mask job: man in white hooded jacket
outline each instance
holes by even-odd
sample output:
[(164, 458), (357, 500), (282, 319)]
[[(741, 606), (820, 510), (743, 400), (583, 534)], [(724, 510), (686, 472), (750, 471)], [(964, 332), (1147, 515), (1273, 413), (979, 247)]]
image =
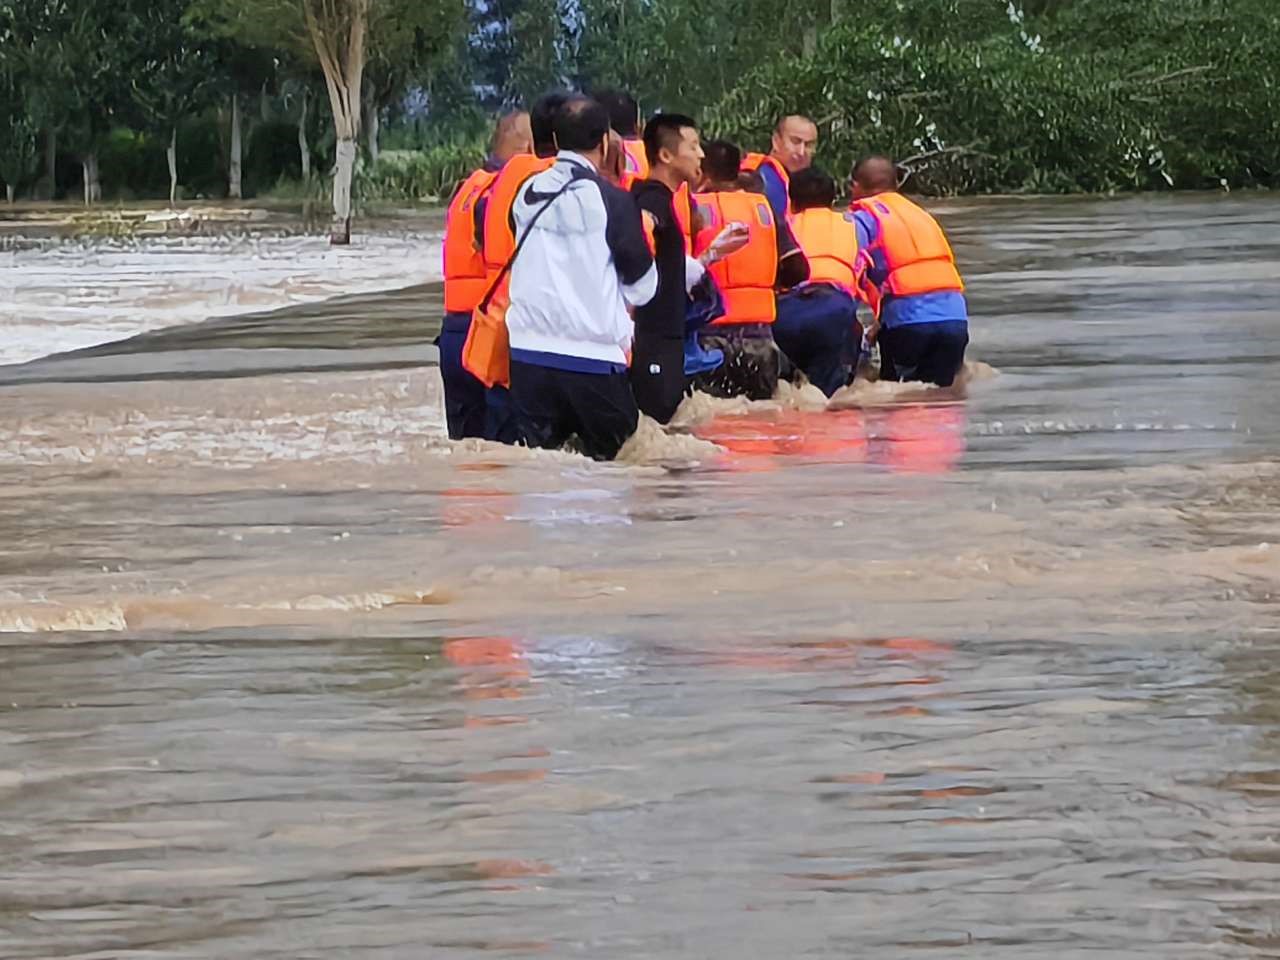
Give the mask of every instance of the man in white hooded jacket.
[(510, 304), (506, 317), (511, 349), (511, 392), (522, 442), (529, 447), (557, 448), (576, 435), (583, 453), (596, 459), (612, 459), (636, 427), (639, 413), (626, 375), (634, 327), (628, 308), (648, 304), (657, 290), (657, 272), (644, 234), (640, 214), (631, 196), (599, 175), (608, 153), (609, 116), (595, 100), (573, 96), (559, 108), (554, 127), (559, 152), (552, 167), (530, 179), (520, 190), (511, 212), (516, 237), (524, 240), (511, 267)]

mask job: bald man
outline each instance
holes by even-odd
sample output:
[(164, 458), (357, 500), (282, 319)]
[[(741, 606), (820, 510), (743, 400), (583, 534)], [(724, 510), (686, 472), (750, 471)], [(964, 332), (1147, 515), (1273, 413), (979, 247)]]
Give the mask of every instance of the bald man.
[(501, 387), (488, 388), (462, 366), (462, 354), (473, 312), (487, 289), (486, 270), (482, 254), (484, 209), (498, 173), (511, 157), (532, 151), (532, 134), (529, 113), (517, 111), (503, 115), (497, 122), (485, 164), (459, 183), (447, 210), (443, 250), (445, 317), (436, 344), (439, 348), (448, 434), (453, 440), (471, 437), (515, 443), (516, 425), (507, 390)]
[(743, 162), (743, 171), (758, 173), (765, 194), (776, 216), (781, 219), (790, 214), (789, 197), (789, 182), (792, 175), (809, 168), (812, 163), (818, 140), (818, 131), (815, 123), (809, 118), (799, 115), (787, 115), (778, 121), (772, 133), (770, 154), (748, 154)]
[(872, 308), (882, 360), (881, 379), (928, 382), (949, 388), (962, 367), (968, 340), (968, 317), (963, 285), (950, 247), (940, 226), (930, 214), (898, 192), (897, 166), (886, 156), (872, 156), (861, 159), (853, 169), (851, 215), (857, 234), (857, 295)]

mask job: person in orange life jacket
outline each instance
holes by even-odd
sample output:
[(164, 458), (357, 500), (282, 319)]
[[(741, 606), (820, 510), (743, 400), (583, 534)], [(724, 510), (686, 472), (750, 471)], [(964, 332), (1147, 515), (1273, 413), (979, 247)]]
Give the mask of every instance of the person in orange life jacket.
[(784, 219), (791, 211), (789, 203), (789, 178), (811, 165), (818, 139), (818, 130), (813, 121), (801, 115), (788, 115), (778, 121), (772, 134), (770, 154), (749, 154), (743, 159), (742, 171), (759, 175), (764, 193), (779, 220)]
[(790, 288), (809, 279), (809, 266), (786, 221), (775, 216), (765, 195), (742, 190), (739, 178), (741, 155), (736, 145), (722, 141), (711, 141), (704, 145), (703, 190), (694, 197), (703, 226), (695, 241), (694, 254), (702, 255), (727, 224), (738, 223), (747, 225), (748, 241), (740, 250), (712, 265), (710, 271), (724, 298), (726, 313), (698, 335), (703, 349), (723, 351), (724, 361), (719, 368), (696, 376), (693, 386), (714, 396), (729, 397), (742, 395), (754, 400), (772, 398), (780, 379), (791, 367), (774, 342), (771, 328), (776, 316), (775, 289)]
[(856, 320), (855, 282), (856, 236), (854, 225), (833, 209), (836, 189), (833, 178), (813, 166), (796, 174), (790, 181), (790, 196), (793, 212), (791, 228), (808, 261), (811, 275), (806, 283), (778, 296), (776, 321), (773, 328), (774, 340), (783, 352), (828, 398), (848, 382), (856, 366), (862, 331)]
[(462, 366), (462, 353), (473, 311), (487, 288), (487, 273), (483, 256), (483, 214), (487, 197), (503, 167), (512, 156), (528, 153), (533, 146), (529, 115), (521, 110), (501, 116), (494, 131), (490, 152), (484, 165), (459, 184), (448, 207), (443, 249), (445, 314), (441, 332), (434, 343), (439, 347), (448, 434), (452, 440), (475, 437), (512, 443), (516, 438), (515, 424), (505, 388), (488, 388)]
[(639, 105), (633, 96), (625, 91), (607, 88), (594, 91), (592, 95), (609, 113), (611, 127), (618, 135), (621, 141), (621, 151), (616, 159), (621, 168), (621, 187), (629, 190), (633, 184), (648, 177), (650, 169), (644, 143), (640, 131), (641, 124)]
[(611, 460), (637, 427), (639, 413), (626, 371), (634, 327), (628, 308), (646, 305), (657, 291), (657, 271), (644, 234), (640, 212), (631, 196), (607, 181), (598, 172), (607, 158), (610, 127), (606, 110), (592, 99), (572, 96), (555, 114), (554, 132), (559, 151), (552, 166), (522, 184), (512, 209), (517, 234), (523, 243), (513, 261), (506, 324), (509, 336), (511, 393), (520, 427), (521, 443), (534, 448), (558, 448), (576, 436), (581, 452), (595, 459)]
[(678, 114), (656, 114), (645, 126), (644, 140), (650, 175), (630, 187), (651, 240), (658, 272), (658, 289), (650, 303), (634, 308), (635, 336), (630, 379), (639, 410), (661, 423), (668, 423), (684, 396), (690, 374), (716, 368), (724, 357), (719, 352), (703, 354), (689, 325), (692, 314), (694, 326), (702, 326), (715, 312), (722, 312), (721, 300), (706, 266), (742, 248), (749, 238), (727, 226), (699, 260), (692, 257), (692, 214), (688, 204), (688, 188), (700, 180), (703, 151), (694, 119)]
[(931, 382), (939, 386), (951, 386), (963, 365), (968, 339), (968, 317), (963, 283), (955, 267), (954, 257), (940, 225), (928, 213), (898, 192), (897, 166), (884, 155), (861, 159), (853, 170), (851, 214), (858, 236), (859, 266), (858, 296), (870, 305), (876, 317), (872, 328), (881, 347), (881, 379)]

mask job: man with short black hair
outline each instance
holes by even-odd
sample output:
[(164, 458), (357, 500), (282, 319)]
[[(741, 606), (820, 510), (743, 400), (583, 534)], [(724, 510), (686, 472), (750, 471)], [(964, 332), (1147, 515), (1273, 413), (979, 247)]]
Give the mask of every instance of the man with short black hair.
[(648, 177), (650, 168), (640, 130), (640, 110), (636, 99), (629, 93), (620, 89), (606, 88), (594, 92), (593, 96), (609, 113), (611, 127), (620, 139), (622, 157), (620, 182), (623, 189), (629, 189), (635, 183)]
[(581, 451), (594, 459), (611, 460), (637, 427), (638, 409), (626, 374), (634, 327), (627, 308), (648, 304), (657, 289), (657, 271), (644, 237), (639, 211), (631, 197), (599, 176), (608, 154), (609, 116), (596, 100), (572, 96), (557, 111), (553, 128), (559, 150), (551, 168), (533, 177), (522, 187), (512, 210), (517, 234), (522, 241), (511, 268), (510, 305), (506, 317), (511, 357), (511, 392), (525, 446), (557, 449), (576, 435)]
[(649, 177), (634, 184), (631, 191), (639, 207), (658, 270), (658, 288), (653, 300), (635, 310), (635, 346), (630, 373), (633, 390), (640, 410), (662, 424), (669, 421), (684, 396), (690, 374), (715, 368), (723, 356), (700, 351), (688, 328), (691, 302), (697, 305), (696, 312), (705, 322), (719, 304), (719, 298), (707, 276), (706, 265), (740, 248), (747, 238), (713, 244), (701, 260), (691, 257), (693, 221), (689, 188), (700, 180), (703, 153), (695, 120), (682, 114), (656, 114), (645, 127), (644, 143), (649, 166)]
[(740, 181), (741, 152), (734, 144), (712, 140), (704, 148), (702, 191), (694, 197), (703, 225), (695, 241), (695, 254), (706, 252), (727, 226), (746, 236), (746, 245), (709, 268), (724, 298), (725, 313), (699, 336), (703, 347), (723, 351), (725, 361), (719, 368), (701, 375), (694, 381), (698, 388), (722, 398), (742, 395), (753, 400), (771, 399), (788, 365), (774, 341), (771, 329), (777, 314), (776, 290), (792, 287), (808, 279), (809, 266), (785, 219), (777, 218), (764, 194), (742, 189)]

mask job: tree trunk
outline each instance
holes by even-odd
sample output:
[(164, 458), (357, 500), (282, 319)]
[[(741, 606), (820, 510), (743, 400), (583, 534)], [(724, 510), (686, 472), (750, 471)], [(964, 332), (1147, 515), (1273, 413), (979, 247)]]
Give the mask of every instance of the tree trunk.
[(101, 201), (101, 187), (99, 178), (98, 159), (96, 152), (85, 155), (82, 159), (84, 202), (86, 206)]
[(170, 180), (169, 203), (171, 207), (175, 205), (178, 184), (177, 173), (176, 141), (177, 129), (176, 124), (171, 130), (171, 136), (166, 151)]
[(7, 202), (12, 206), (15, 202), (15, 189), (14, 185), (10, 183), (6, 183), (6, 190)]
[(309, 110), (309, 88), (304, 88), (302, 94), (302, 101), (298, 126), (298, 142), (300, 154), (301, 175), (304, 182), (309, 181), (311, 174), (311, 160), (306, 129)]
[(376, 166), (379, 158), (379, 139), (380, 127), (379, 112), (377, 106), (371, 101), (368, 106), (366, 117), (367, 124), (366, 128), (367, 146), (370, 162)]
[(330, 236), (331, 243), (335, 245), (345, 245), (350, 243), (351, 204), (351, 190), (357, 146), (354, 136), (338, 140), (336, 149), (337, 159), (333, 185), (333, 197), (334, 219)]
[(333, 195), (334, 217), (330, 243), (344, 244), (350, 241), (351, 189), (361, 117), (361, 95), (365, 58), (365, 44), (369, 12), (369, 0), (354, 0), (352, 7), (354, 12), (344, 36), (338, 37), (325, 29), (311, 4), (303, 4), (307, 28), (324, 76), (332, 110), (337, 145)]
[(239, 97), (238, 92), (232, 94), (231, 107), (231, 134), (228, 197), (237, 200), (242, 198), (242, 141)]
[(57, 129), (50, 128), (46, 133), (45, 156), (46, 175), (49, 185), (49, 200), (55, 200), (56, 194)]

